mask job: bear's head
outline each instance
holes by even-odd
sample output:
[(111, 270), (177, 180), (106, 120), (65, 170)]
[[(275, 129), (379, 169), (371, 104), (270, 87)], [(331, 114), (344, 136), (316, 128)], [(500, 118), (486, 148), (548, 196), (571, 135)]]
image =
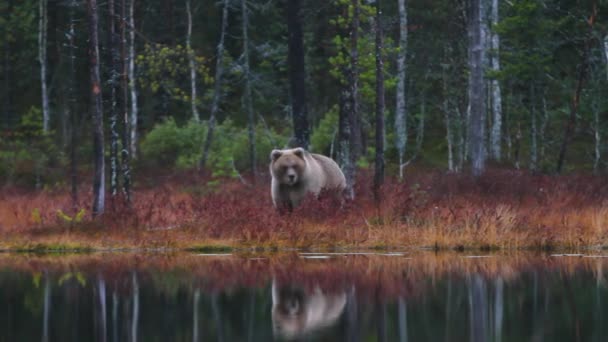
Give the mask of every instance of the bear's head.
[(276, 150), (276, 149), (271, 152), (271, 164), (270, 166), (273, 176), (280, 184), (292, 186), (298, 184), (302, 177), (306, 168), (306, 162), (304, 158), (305, 150), (302, 148), (293, 148), (295, 149)]

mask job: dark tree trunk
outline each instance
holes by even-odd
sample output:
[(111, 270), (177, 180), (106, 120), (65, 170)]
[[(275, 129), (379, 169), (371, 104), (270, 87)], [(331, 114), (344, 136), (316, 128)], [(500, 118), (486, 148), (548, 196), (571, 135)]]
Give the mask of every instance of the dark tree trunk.
[(287, 0), (287, 7), (288, 45), (288, 58), (290, 87), (292, 106), (292, 112), (295, 142), (293, 147), (301, 147), (308, 149), (310, 133), (309, 124), (307, 114), (305, 90), (305, 67), (302, 25), (300, 10), (301, 5), (300, 0)]
[(103, 110), (101, 89), (100, 78), (98, 30), (98, 17), (97, 0), (87, 0), (88, 17), (89, 25), (89, 51), (90, 65), (91, 107), (93, 134), (94, 179), (93, 182), (93, 216), (97, 216), (103, 214), (105, 207), (105, 178), (104, 143), (103, 120)]
[(581, 95), (583, 88), (585, 79), (587, 75), (589, 64), (589, 53), (591, 42), (593, 38), (592, 31), (597, 15), (597, 3), (594, 2), (593, 10), (588, 20), (590, 31), (588, 36), (585, 41), (582, 56), (582, 60), (578, 67), (578, 74), (577, 81), (570, 106), (570, 115), (565, 125), (563, 138), (559, 153), (556, 169), (556, 173), (561, 173), (565, 161), (567, 149), (571, 140), (575, 125), (580, 102)]
[[(350, 55), (349, 62), (342, 68), (342, 72), (346, 81), (342, 85), (339, 101), (339, 161), (346, 178), (345, 198), (354, 199), (354, 186), (356, 174), (356, 162), (360, 145), (360, 133), (357, 116), (357, 95), (358, 91), (357, 76), (357, 66), (358, 56), (357, 41), (359, 25), (359, 0), (352, 0), (352, 4), (354, 9), (348, 31), (343, 34), (344, 37), (350, 37), (350, 48), (347, 53)], [(358, 134), (359, 139), (355, 138)]]
[(120, 91), (119, 87), (120, 57), (118, 48), (119, 38), (116, 29), (116, 16), (114, 0), (108, 0), (108, 11), (109, 15), (108, 20), (109, 24), (107, 45), (108, 43), (108, 63), (110, 67), (109, 78), (108, 82), (110, 90), (110, 95), (109, 102), (110, 108), (109, 112), (110, 134), (110, 166), (111, 170), (110, 187), (110, 192), (112, 197), (112, 201), (117, 194), (119, 173), (118, 156), (119, 133), (118, 132), (118, 114), (119, 108), (118, 99)]
[(251, 89), (251, 83), (249, 57), (249, 39), (248, 34), (249, 18), (246, 0), (241, 0), (243, 21), (242, 25), (243, 35), (243, 49), (244, 63), (245, 85), (243, 100), (243, 107), (247, 113), (248, 119), (249, 156), (253, 184), (256, 180), (256, 155), (255, 132), (255, 120), (252, 106)]
[(382, 53), (383, 45), (383, 37), (381, 15), (380, 0), (377, 0), (376, 5), (376, 61), (376, 118), (375, 157), (375, 165), (374, 192), (376, 201), (380, 202), (380, 191), (381, 187), (384, 182), (385, 163), (384, 156), (385, 125), (384, 114), (385, 105), (384, 90), (383, 59)]
[(78, 208), (78, 188), (77, 165), (77, 160), (76, 149), (78, 128), (78, 114), (76, 108), (75, 68), (75, 28), (76, 22), (74, 16), (74, 12), (78, 5), (77, 0), (71, 0), (68, 5), (69, 25), (69, 31), (67, 35), (68, 59), (69, 66), (68, 73), (68, 91), (67, 98), (68, 104), (67, 106), (71, 129), (70, 130), (70, 161), (71, 189), (72, 205), (75, 212)]
[(473, 0), (470, 2), (469, 21), (469, 101), (470, 111), (468, 131), (472, 172), (474, 176), (479, 176), (485, 170), (485, 128), (486, 106), (486, 83), (484, 79), (485, 55), (485, 40), (484, 15), (485, 9), (484, 4), (484, 0)]
[(207, 134), (204, 145), (202, 158), (199, 164), (199, 169), (204, 169), (206, 164), (213, 137), (215, 126), (216, 115), (218, 111), (221, 98), (222, 89), (221, 89), (223, 73), (223, 65), (224, 43), (226, 31), (228, 23), (228, 0), (223, 1), (222, 21), (219, 42), (217, 46), (217, 53), (215, 77), (214, 92), (208, 126)]
[(353, 15), (351, 23), (350, 56), (351, 67), (349, 71), (347, 79), (350, 87), (350, 93), (351, 111), (349, 115), (349, 122), (351, 129), (351, 148), (353, 156), (353, 161), (356, 162), (362, 154), (362, 136), (359, 113), (358, 98), (358, 38), (359, 28), (360, 4), (360, 0), (351, 0), (353, 8)]
[(123, 127), (121, 133), (121, 160), (123, 180), (123, 193), (127, 202), (130, 203), (131, 199), (131, 180), (130, 157), (130, 143), (129, 139), (130, 125), (130, 119), (128, 101), (128, 72), (129, 58), (127, 52), (126, 25), (127, 16), (126, 5), (126, 0), (120, 0), (120, 55), (121, 59), (120, 82), (120, 99), (119, 103), (122, 114)]

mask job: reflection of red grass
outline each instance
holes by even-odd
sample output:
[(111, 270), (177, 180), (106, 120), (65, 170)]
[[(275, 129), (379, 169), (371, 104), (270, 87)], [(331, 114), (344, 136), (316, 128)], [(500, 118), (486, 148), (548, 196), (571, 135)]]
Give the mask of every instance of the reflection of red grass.
[(175, 291), (176, 286), (187, 289), (199, 288), (209, 293), (228, 292), (244, 287), (261, 288), (269, 286), (273, 279), (282, 285), (290, 284), (310, 291), (317, 286), (327, 293), (337, 293), (355, 288), (358, 296), (363, 300), (410, 298), (422, 295), (436, 287), (440, 281), (447, 278), (461, 280), (471, 275), (478, 275), (487, 279), (495, 279), (499, 277), (507, 282), (516, 282), (524, 273), (537, 272), (542, 276), (553, 272), (566, 276), (573, 276), (579, 272), (592, 273), (599, 282), (605, 282), (605, 275), (600, 271), (607, 266), (608, 260), (604, 258), (548, 257), (531, 253), (497, 254), (482, 258), (467, 258), (463, 254), (421, 252), (402, 256), (360, 255), (352, 256), (334, 256), (330, 259), (318, 260), (304, 259), (295, 254), (262, 255), (258, 254), (215, 257), (189, 254), (165, 254), (159, 253), (143, 254), (117, 253), (82, 255), (47, 256), (0, 254), (0, 269), (37, 274), (46, 273), (56, 280), (69, 273), (82, 275), (88, 284), (98, 277), (103, 277), (108, 285), (121, 292), (129, 292), (132, 287), (132, 275), (136, 273), (140, 284), (146, 283), (157, 291)]
[[(606, 244), (608, 219), (608, 184), (600, 177), (585, 175), (554, 176), (536, 175), (510, 170), (491, 170), (477, 181), (467, 176), (436, 171), (412, 172), (403, 184), (389, 177), (382, 191), (383, 202), (379, 207), (375, 204), (371, 190), (371, 174), (361, 172), (356, 189), (356, 201), (342, 203), (330, 194), (323, 194), (319, 200), (311, 196), (291, 213), (279, 214), (272, 207), (267, 180), (249, 188), (234, 180), (226, 180), (214, 188), (205, 186), (207, 179), (190, 172), (170, 177), (144, 179), (136, 189), (132, 206), (127, 208), (120, 200), (108, 201), (106, 214), (101, 219), (71, 225), (57, 215), (58, 209), (72, 216), (74, 211), (68, 194), (61, 192), (22, 192), (5, 188), (0, 195), (0, 232), (6, 236), (5, 246), (40, 243), (108, 247), (187, 247), (207, 245), (329, 247), (416, 246), (457, 247), (574, 247)], [(86, 208), (92, 194), (83, 192), (79, 206)]]

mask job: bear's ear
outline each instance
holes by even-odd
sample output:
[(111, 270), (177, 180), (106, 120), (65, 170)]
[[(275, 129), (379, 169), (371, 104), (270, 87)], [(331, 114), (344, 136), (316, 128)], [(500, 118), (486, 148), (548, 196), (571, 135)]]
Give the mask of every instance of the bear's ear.
[(303, 148), (299, 147), (294, 149), (294, 154), (299, 157), (303, 159), (303, 158), (305, 151)]
[(282, 155), (282, 151), (274, 149), (271, 153), (270, 156), (271, 161), (275, 161)]

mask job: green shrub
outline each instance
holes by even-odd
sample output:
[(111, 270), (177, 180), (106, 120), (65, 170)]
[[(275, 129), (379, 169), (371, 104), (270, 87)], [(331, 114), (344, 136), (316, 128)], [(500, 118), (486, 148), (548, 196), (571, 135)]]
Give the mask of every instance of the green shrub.
[(163, 122), (154, 126), (154, 128), (146, 135), (141, 144), (141, 151), (144, 161), (155, 166), (176, 166), (180, 168), (187, 168), (194, 167), (200, 158), (202, 152), (202, 148), (206, 133), (206, 126), (195, 122), (190, 122), (179, 128), (173, 118), (169, 118)]
[(337, 150), (338, 128), (339, 112), (338, 105), (334, 105), (325, 115), (311, 135), (311, 143), (310, 150), (311, 152), (329, 155), (331, 151), (331, 146), (334, 142), (334, 155)]

